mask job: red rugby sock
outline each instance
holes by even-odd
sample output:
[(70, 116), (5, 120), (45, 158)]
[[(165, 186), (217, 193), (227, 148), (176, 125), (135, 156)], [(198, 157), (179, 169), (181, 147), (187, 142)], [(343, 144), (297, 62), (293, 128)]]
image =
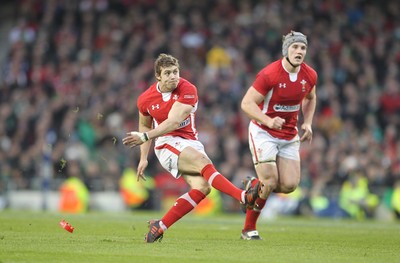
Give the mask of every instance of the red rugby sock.
[(241, 202), (243, 202), (242, 197), (243, 190), (238, 188), (216, 170), (216, 169), (213, 164), (208, 164), (202, 169), (201, 174), (210, 184), (211, 185), (218, 190), (226, 194), (231, 196)]
[(254, 207), (254, 209), (247, 209), (246, 212), (246, 217), (243, 231), (257, 230), (256, 229), (256, 224), (259, 217), (262, 209), (265, 206), (266, 200), (259, 197), (256, 200)]
[(177, 199), (175, 203), (164, 216), (161, 220), (164, 225), (168, 228), (177, 221), (196, 207), (206, 196), (200, 191), (196, 189), (193, 189), (189, 191), (190, 192), (184, 194)]

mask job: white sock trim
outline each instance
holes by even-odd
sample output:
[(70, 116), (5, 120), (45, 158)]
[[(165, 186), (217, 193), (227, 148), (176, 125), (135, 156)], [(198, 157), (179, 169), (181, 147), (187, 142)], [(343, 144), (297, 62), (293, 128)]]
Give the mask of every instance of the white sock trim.
[(212, 187), (212, 183), (216, 176), (219, 175), (219, 172), (214, 172), (210, 177), (208, 180), (208, 182)]
[(179, 197), (180, 198), (185, 199), (187, 201), (194, 207), (198, 206), (197, 205), (197, 203), (192, 199), (188, 193), (186, 193)]
[(245, 192), (247, 191), (242, 191), (241, 196), (242, 203), (245, 203)]
[(167, 228), (162, 221), (159, 221), (159, 224), (160, 226), (164, 231), (168, 229)]

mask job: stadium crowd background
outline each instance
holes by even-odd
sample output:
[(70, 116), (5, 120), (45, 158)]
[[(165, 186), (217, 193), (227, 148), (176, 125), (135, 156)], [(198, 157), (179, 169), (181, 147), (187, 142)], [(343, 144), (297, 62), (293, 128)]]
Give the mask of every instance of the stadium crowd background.
[[(120, 178), (126, 168), (136, 168), (140, 151), (125, 148), (120, 141), (126, 132), (137, 129), (136, 97), (155, 80), (153, 74), (153, 61), (160, 52), (171, 53), (180, 60), (181, 75), (197, 85), (200, 99), (198, 114), (199, 137), (218, 169), (239, 187), (244, 176), (255, 175), (247, 142), (247, 126), (249, 121), (240, 110), (240, 101), (258, 71), (272, 61), (281, 57), (281, 36), (291, 30), (301, 31), (308, 36), (309, 46), (306, 61), (316, 69), (319, 75), (317, 90), (318, 103), (313, 125), (314, 133), (312, 144), (301, 146), (302, 170), (302, 195), (305, 201), (316, 197), (339, 198), (344, 185), (362, 178), (368, 182), (368, 190), (379, 198), (379, 203), (385, 202), (386, 195), (400, 185), (400, 71), (400, 1), (326, 0), (281, 1), (277, 0), (256, 1), (210, 0), (199, 1), (139, 0), (20, 0), (15, 1), (2, 1), (2, 30), (8, 30), (1, 36), (0, 117), (0, 193), (4, 195), (11, 190), (42, 189), (44, 177), (51, 176), (50, 188), (56, 191), (67, 177), (78, 176), (84, 181), (90, 192), (103, 191), (118, 191)], [(147, 175), (152, 178), (164, 173), (152, 153)], [(226, 204), (224, 210), (234, 210), (231, 204)]]

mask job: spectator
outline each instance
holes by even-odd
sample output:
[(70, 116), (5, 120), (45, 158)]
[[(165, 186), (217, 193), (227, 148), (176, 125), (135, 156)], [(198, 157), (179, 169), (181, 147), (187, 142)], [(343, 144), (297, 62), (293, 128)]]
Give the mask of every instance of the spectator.
[(367, 218), (373, 218), (375, 210), (379, 203), (379, 198), (374, 194), (370, 192), (368, 185), (368, 181), (366, 177), (359, 171), (354, 171), (349, 175), (349, 179), (344, 182), (341, 188), (340, 193), (340, 201), (339, 205), (346, 212), (349, 217), (354, 218), (360, 220)]

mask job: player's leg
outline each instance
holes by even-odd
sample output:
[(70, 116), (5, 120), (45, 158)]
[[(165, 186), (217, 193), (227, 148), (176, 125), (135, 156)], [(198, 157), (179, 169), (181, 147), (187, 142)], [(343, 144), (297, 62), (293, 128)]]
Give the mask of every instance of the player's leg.
[[(300, 179), (300, 166), (299, 147), (300, 145), (298, 136), (289, 141), (275, 139), (266, 133), (260, 132), (259, 128), (253, 126), (249, 128), (250, 134), (250, 138), (249, 139), (252, 144), (250, 147), (255, 165), (257, 175), (264, 186), (263, 187), (259, 197), (255, 202), (254, 209), (246, 209), (246, 219), (243, 231), (242, 232), (242, 238), (247, 239), (258, 239), (249, 237), (246, 233), (251, 233), (255, 235), (256, 225), (260, 212), (265, 205), (267, 199), (272, 191), (277, 192), (289, 193), (295, 189), (299, 183)], [(260, 153), (253, 149), (263, 149)]]
[(275, 162), (270, 162), (266, 163), (260, 163), (255, 166), (256, 171), (258, 178), (251, 183), (255, 184), (258, 180), (262, 182), (263, 186), (259, 196), (255, 201), (254, 207), (248, 207), (246, 210), (246, 217), (243, 229), (242, 230), (241, 238), (247, 240), (257, 240), (262, 238), (258, 235), (257, 226), (257, 222), (260, 215), (262, 209), (263, 209), (270, 194), (275, 188), (277, 184), (277, 179), (278, 177), (277, 172), (277, 168)]
[(153, 220), (149, 222), (149, 231), (144, 238), (146, 242), (151, 243), (161, 239), (165, 230), (189, 212), (201, 202), (210, 191), (210, 185), (236, 198), (242, 202), (242, 197), (248, 200), (250, 196), (254, 202), (258, 193), (258, 186), (252, 188), (252, 191), (244, 191), (236, 187), (224, 177), (218, 173), (205, 153), (202, 145), (198, 142), (193, 142), (192, 146), (187, 145), (191, 143), (184, 140), (171, 138), (167, 141), (159, 140), (155, 148), (155, 153), (162, 166), (177, 178), (183, 173), (185, 179), (192, 189), (187, 193), (178, 198), (176, 202), (165, 215), (161, 220)]
[(255, 199), (258, 195), (258, 192), (252, 195), (248, 193), (254, 193), (253, 189), (247, 192), (234, 186), (231, 182), (218, 172), (207, 155), (201, 142), (192, 140), (186, 140), (182, 138), (169, 136), (160, 138), (156, 141), (155, 150), (156, 156), (160, 161), (161, 165), (175, 177), (179, 177), (179, 174), (196, 175), (200, 175), (206, 179), (210, 185), (220, 191), (233, 197), (241, 202), (249, 203), (253, 204)]
[(164, 232), (176, 222), (191, 211), (209, 194), (211, 190), (209, 185), (207, 181), (202, 177), (198, 175), (183, 175), (185, 180), (189, 185), (191, 189), (190, 191), (180, 196), (173, 205), (162, 218), (161, 220), (154, 220), (148, 223), (150, 229), (145, 238), (145, 242), (151, 243), (158, 240), (162, 237)]
[(179, 197), (171, 208), (164, 216), (161, 221), (162, 221), (165, 227), (164, 231), (185, 215), (191, 211), (210, 193), (211, 189), (207, 181), (203, 177), (199, 176), (194, 176), (184, 175), (184, 179), (190, 186), (191, 190)]
[(262, 182), (263, 184), (260, 195), (260, 198), (264, 199), (268, 198), (271, 192), (275, 190), (278, 184), (278, 169), (277, 165), (275, 161), (268, 161), (270, 162), (260, 163), (255, 165), (256, 175), (257, 173), (258, 179), (258, 180)]
[(186, 174), (193, 174), (200, 173), (202, 177), (206, 179), (211, 186), (224, 193), (231, 196), (239, 201), (243, 203), (248, 203), (253, 206), (255, 199), (258, 195), (259, 184), (253, 187), (246, 192), (232, 184), (229, 180), (217, 171), (215, 167), (207, 156), (202, 152), (191, 147), (186, 147), (180, 154), (178, 163), (179, 171)]
[(290, 193), (294, 191), (297, 187), (300, 181), (300, 160), (289, 159), (284, 157), (278, 156), (277, 159), (277, 165), (279, 174), (279, 178), (277, 186), (274, 192), (281, 193)]
[[(179, 161), (182, 157), (186, 158), (185, 156), (184, 149), (188, 147), (185, 140), (178, 138), (168, 137), (158, 139), (155, 146), (155, 153), (161, 164), (173, 177), (177, 178), (182, 175), (191, 188), (191, 190), (178, 198), (173, 206), (166, 213), (161, 220), (153, 220), (149, 222), (149, 231), (144, 238), (146, 242), (151, 243), (161, 239), (165, 230), (166, 230), (181, 218), (188, 213), (201, 202), (210, 191), (210, 187), (207, 181), (196, 170), (196, 165), (179, 167)], [(195, 149), (192, 153), (198, 161), (197, 163), (204, 162), (208, 162), (207, 158), (198, 153)], [(201, 168), (197, 168), (198, 171)]]
[(297, 187), (300, 181), (300, 157), (299, 152), (300, 146), (299, 137), (297, 136), (291, 140), (285, 143), (281, 144), (279, 152), (276, 160), (277, 164), (279, 177), (278, 184), (274, 192), (281, 193), (290, 193), (294, 191)]
[(252, 181), (253, 184), (260, 180), (263, 185), (259, 197), (255, 200), (255, 204), (252, 208), (250, 205), (246, 211), (246, 217), (241, 237), (243, 239), (249, 240), (254, 239), (260, 239), (260, 238), (256, 229), (256, 224), (260, 214), (271, 192), (276, 188), (278, 181), (278, 172), (276, 164), (276, 155), (278, 154), (279, 144), (279, 140), (273, 137), (256, 125), (250, 122), (249, 129), (249, 146), (258, 179)]

